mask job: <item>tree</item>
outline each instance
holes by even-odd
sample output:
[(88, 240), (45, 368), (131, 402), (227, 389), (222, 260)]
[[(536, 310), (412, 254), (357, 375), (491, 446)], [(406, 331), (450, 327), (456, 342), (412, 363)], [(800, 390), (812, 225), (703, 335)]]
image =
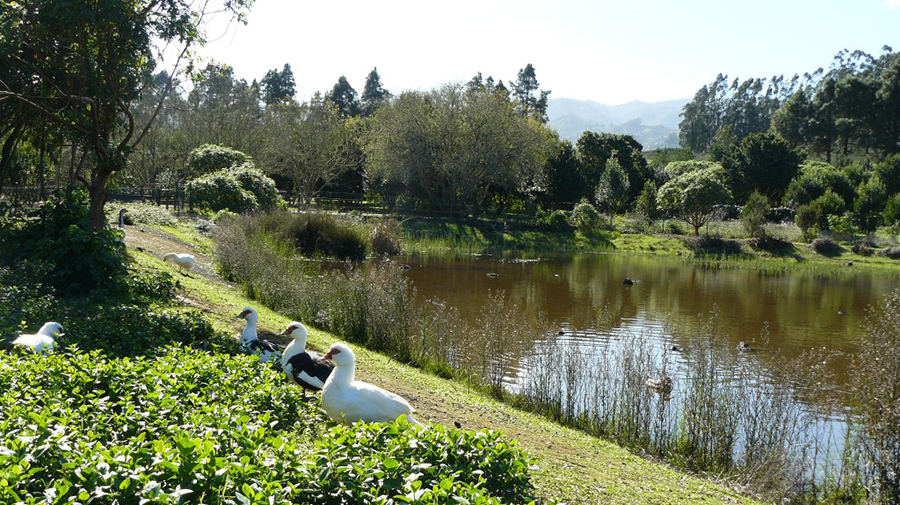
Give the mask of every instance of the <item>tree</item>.
[(571, 204), (579, 200), (583, 195), (585, 183), (581, 177), (578, 168), (578, 162), (572, 141), (556, 139), (557, 145), (554, 154), (550, 156), (544, 169), (546, 181), (546, 188), (542, 195), (543, 205), (550, 206), (556, 204), (567, 203)]
[(860, 185), (857, 197), (854, 203), (854, 215), (856, 223), (863, 231), (870, 232), (874, 231), (881, 222), (888, 196), (884, 185), (878, 176), (874, 176), (867, 182)]
[(401, 194), (408, 204), (455, 214), (465, 211), (475, 213), (490, 205), (501, 206), (506, 199), (531, 200), (546, 189), (542, 169), (555, 144), (549, 130), (535, 119), (521, 116), (502, 92), (486, 87), (482, 92), (468, 93), (463, 84), (449, 84), (429, 92), (405, 92), (378, 110), (364, 136), (364, 148), (367, 159), (367, 175), (371, 184), (379, 190), (387, 201), (394, 202)]
[(610, 219), (610, 224), (612, 227), (614, 217), (624, 206), (628, 200), (629, 182), (626, 174), (614, 155), (609, 158), (606, 164), (606, 168), (595, 191), (595, 200), (602, 206), (606, 208)]
[(530, 63), (524, 68), (519, 70), (518, 75), (518, 80), (512, 84), (513, 91), (512, 95), (518, 102), (519, 107), (523, 115), (534, 117), (544, 123), (548, 122), (547, 114), (548, 98), (551, 91), (539, 91), (539, 85), (534, 67)]
[[(151, 74), (162, 61), (163, 51), (171, 45), (179, 49), (163, 97), (171, 90), (175, 71), (181, 63), (191, 58), (189, 49), (205, 41), (200, 28), (209, 18), (204, 8), (173, 0), (144, 1), (130, 0), (108, 0), (98, 3), (58, 2), (51, 0), (35, 0), (27, 2), (4, 2), (0, 12), (0, 68), (11, 69), (15, 79), (0, 81), (0, 101), (16, 102), (16, 118), (11, 121), (20, 124), (37, 117), (55, 124), (92, 156), (90, 174), (77, 173), (76, 177), (88, 190), (90, 201), (90, 220), (95, 230), (104, 227), (106, 220), (103, 210), (107, 196), (107, 187), (114, 175), (125, 168), (129, 153), (144, 139), (155, 117), (151, 116), (143, 126), (136, 123), (133, 108)], [(253, 0), (226, 0), (224, 10), (241, 20)]]
[(267, 105), (271, 105), (277, 101), (289, 98), (293, 98), (296, 92), (296, 83), (291, 69), (290, 64), (286, 63), (280, 72), (274, 69), (268, 71), (259, 83), (260, 91), (262, 95), (263, 102)]
[(766, 218), (766, 214), (769, 209), (769, 203), (765, 196), (757, 192), (753, 192), (743, 207), (739, 218), (745, 229), (751, 238), (763, 238), (766, 234), (765, 228)]
[(592, 198), (596, 196), (590, 193), (590, 188), (596, 188), (610, 158), (614, 156), (627, 175), (629, 182), (629, 201), (634, 198), (650, 174), (647, 161), (642, 154), (643, 146), (630, 135), (621, 135), (605, 133), (597, 133), (585, 131), (577, 141), (580, 174), (585, 183), (587, 192), (584, 196)]
[(301, 105), (291, 100), (278, 102), (267, 108), (266, 128), (270, 131), (264, 158), (271, 171), (289, 178), (293, 183), (296, 194), (304, 203), (309, 204), (315, 195), (344, 172), (354, 166), (356, 159), (353, 155), (356, 136), (352, 123), (343, 118), (337, 107), (317, 94), (307, 103)]
[(875, 166), (875, 172), (884, 184), (888, 195), (900, 193), (900, 154), (895, 154), (887, 157)]
[(337, 107), (338, 111), (345, 117), (357, 117), (360, 113), (360, 106), (355, 89), (351, 86), (345, 76), (341, 76), (327, 97), (329, 102)]
[(363, 117), (369, 117), (373, 115), (378, 107), (386, 100), (390, 97), (390, 93), (382, 85), (376, 68), (374, 68), (367, 76), (361, 98), (362, 111)]
[(712, 219), (714, 206), (718, 204), (729, 204), (733, 202), (732, 196), (722, 179), (722, 174), (716, 169), (701, 169), (684, 173), (672, 179), (663, 185), (659, 191), (659, 201), (663, 209), (680, 216), (693, 226), (695, 235), (699, 237), (699, 229)]
[(772, 116), (772, 130), (787, 141), (791, 148), (796, 148), (807, 143), (809, 139), (810, 117), (812, 106), (805, 91), (801, 89), (794, 93)]
[(754, 133), (742, 140), (723, 164), (726, 170), (728, 184), (738, 202), (744, 202), (753, 191), (758, 191), (773, 201), (780, 201), (792, 179), (797, 175), (802, 158), (782, 138), (766, 133)]

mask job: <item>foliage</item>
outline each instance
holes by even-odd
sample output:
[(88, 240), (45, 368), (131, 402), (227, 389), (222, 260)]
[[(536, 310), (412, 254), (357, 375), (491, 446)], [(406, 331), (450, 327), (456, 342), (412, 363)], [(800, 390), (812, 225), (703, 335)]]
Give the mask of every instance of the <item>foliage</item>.
[(815, 233), (816, 228), (822, 217), (821, 210), (819, 207), (812, 205), (800, 205), (797, 209), (795, 217), (795, 224), (800, 228), (803, 240), (807, 241), (811, 240)]
[(236, 213), (240, 213), (257, 209), (270, 210), (284, 204), (273, 181), (258, 170), (248, 165), (237, 167), (223, 169), (200, 177), (191, 181), (192, 198), (196, 206), (214, 211), (228, 210)]
[(569, 223), (579, 231), (583, 233), (588, 233), (594, 231), (600, 223), (600, 215), (594, 206), (584, 198), (574, 208), (569, 218)]
[(316, 95), (308, 103), (298, 104), (292, 101), (283, 101), (270, 106), (266, 110), (266, 126), (265, 159), (274, 172), (288, 178), (293, 184), (295, 193), (308, 204), (314, 196), (359, 162), (355, 144), (356, 133), (354, 123), (346, 121), (336, 106)]
[(793, 221), (795, 214), (795, 210), (789, 207), (775, 207), (773, 208), (769, 208), (765, 214), (766, 221), (774, 223), (781, 223)]
[(179, 222), (172, 212), (164, 207), (156, 205), (155, 203), (131, 203), (123, 206), (129, 211), (125, 215), (125, 220), (126, 224), (131, 224), (138, 223), (161, 226), (174, 226)]
[(854, 220), (859, 227), (866, 232), (874, 231), (881, 223), (887, 200), (887, 192), (886, 187), (879, 176), (875, 176), (859, 186), (858, 195), (854, 203)]
[(563, 139), (555, 139), (556, 147), (543, 168), (544, 176), (546, 183), (546, 188), (539, 197), (546, 208), (561, 204), (571, 204), (578, 201), (581, 197), (585, 196), (585, 183), (581, 177), (576, 153), (571, 141)]
[[(144, 2), (113, 0), (91, 4), (37, 0), (29, 2), (5, 3), (0, 12), (0, 63), (4, 69), (0, 91), (3, 131), (12, 123), (16, 136), (27, 130), (43, 131), (45, 121), (50, 122), (69, 141), (92, 155), (90, 174), (75, 173), (71, 183), (81, 182), (89, 192), (91, 225), (98, 231), (106, 225), (103, 210), (107, 195), (107, 187), (116, 173), (124, 169), (129, 155), (144, 139), (156, 115), (151, 115), (139, 124), (135, 119), (135, 106), (167, 48), (178, 55), (176, 68), (185, 56), (192, 59), (189, 49), (205, 41), (201, 27), (209, 20), (205, 7), (178, 1)], [(228, 0), (220, 11), (241, 18), (250, 4), (250, 0)], [(164, 87), (163, 97), (172, 88), (174, 73)]]
[(870, 309), (864, 329), (859, 341), (859, 349), (853, 360), (852, 396), (862, 418), (861, 431), (861, 441), (868, 460), (873, 464), (881, 503), (896, 503), (900, 498), (900, 399), (897, 394), (900, 389), (900, 292), (895, 291), (885, 296), (877, 308)]
[(855, 189), (850, 179), (845, 172), (823, 162), (807, 161), (801, 167), (800, 176), (791, 181), (785, 194), (785, 201), (792, 206), (807, 204), (820, 197), (829, 189), (841, 197), (844, 202), (851, 203), (855, 197)]
[(309, 213), (297, 214), (286, 212), (273, 212), (254, 218), (247, 218), (242, 221), (244, 226), (251, 226), (257, 221), (261, 230), (278, 237), (302, 254), (309, 257), (322, 256), (344, 259), (361, 260), (365, 258), (367, 249), (367, 238), (357, 229), (349, 223), (326, 214)]
[(564, 210), (556, 210), (548, 213), (539, 211), (536, 221), (538, 225), (546, 229), (559, 231), (567, 229), (570, 227), (569, 220), (569, 216)]
[(883, 213), (884, 222), (889, 225), (897, 225), (900, 221), (900, 194), (895, 194), (888, 198)]
[(721, 170), (724, 178), (724, 169), (719, 162), (696, 160), (683, 160), (681, 161), (673, 161), (664, 166), (663, 172), (667, 177), (669, 179), (677, 177), (685, 173), (701, 170)]
[(92, 227), (87, 197), (82, 191), (76, 191), (70, 194), (56, 194), (25, 216), (7, 217), (0, 225), (0, 261), (9, 265), (29, 263), (38, 268), (43, 274), (41, 282), (52, 285), (61, 291), (75, 293), (115, 284), (125, 272), (125, 247), (118, 232), (108, 228), (96, 230)]
[(538, 121), (521, 116), (510, 103), (504, 93), (491, 88), (467, 92), (461, 85), (448, 85), (429, 92), (406, 92), (379, 108), (363, 136), (367, 176), (371, 185), (392, 208), (402, 199), (411, 207), (431, 212), (454, 215), (479, 212), (492, 207), (502, 207), (505, 201), (531, 201), (543, 189), (542, 170), (554, 146), (554, 140), (548, 129)]
[(519, 70), (517, 81), (512, 83), (512, 88), (511, 97), (515, 99), (517, 107), (525, 117), (532, 117), (544, 123), (548, 121), (547, 113), (548, 99), (551, 91), (547, 90), (539, 91), (540, 84), (537, 79), (535, 70), (531, 63), (528, 63), (525, 68)]
[(652, 222), (660, 217), (659, 205), (657, 200), (658, 190), (655, 182), (650, 180), (645, 183), (642, 191), (635, 203), (635, 212), (638, 216), (647, 221)]
[(693, 226), (695, 235), (699, 235), (699, 228), (713, 218), (713, 205), (732, 203), (733, 198), (721, 178), (721, 172), (714, 168), (708, 168), (684, 173), (672, 179), (662, 186), (659, 191), (659, 199), (662, 209), (680, 215)]
[(884, 183), (887, 194), (890, 195), (900, 194), (900, 153), (889, 156), (879, 163), (875, 165), (874, 172), (880, 179)]
[(346, 77), (342, 75), (332, 89), (329, 95), (327, 95), (327, 100), (330, 105), (336, 108), (339, 113), (344, 117), (357, 117), (360, 113), (360, 104), (355, 90), (349, 83)]
[(819, 226), (828, 230), (828, 216), (838, 216), (843, 214), (846, 207), (844, 200), (829, 188), (823, 195), (817, 198), (809, 204), (816, 209), (820, 216)]
[(750, 238), (759, 238), (766, 235), (765, 225), (766, 223), (766, 214), (769, 209), (769, 203), (765, 196), (755, 191), (748, 199), (741, 212), (740, 216), (740, 220)]
[(841, 215), (828, 215), (827, 218), (828, 225), (827, 230), (846, 237), (857, 234), (859, 230), (854, 224), (851, 216), (848, 212)]
[(578, 138), (577, 145), (580, 177), (584, 182), (589, 193), (582, 196), (592, 198), (596, 195), (590, 193), (591, 188), (597, 188), (606, 170), (609, 160), (614, 158), (627, 175), (629, 189), (627, 201), (631, 203), (643, 187), (644, 183), (650, 176), (649, 164), (642, 154), (643, 146), (630, 135), (621, 135), (586, 131)]
[(375, 112), (386, 100), (390, 98), (390, 94), (388, 90), (383, 87), (376, 66), (367, 76), (361, 96), (362, 116), (367, 117), (373, 116)]
[(609, 158), (606, 164), (606, 168), (595, 191), (595, 199), (598, 204), (606, 208), (610, 218), (610, 224), (612, 224), (614, 216), (623, 208), (628, 199), (629, 181), (625, 172), (614, 155)]
[(252, 162), (251, 158), (242, 152), (224, 146), (212, 144), (205, 144), (192, 150), (188, 156), (187, 163), (189, 170), (187, 177), (193, 179), (214, 172), (229, 168), (240, 166)]
[[(478, 432), (447, 429), (440, 425), (428, 430), (418, 429), (404, 422), (386, 425), (359, 423), (352, 426), (338, 426), (330, 429), (309, 459), (303, 463), (300, 477), (308, 485), (297, 498), (299, 502), (320, 502), (322, 497), (351, 497), (360, 503), (374, 503), (391, 496), (399, 502), (432, 503), (530, 503), (535, 500), (528, 472), (531, 461), (516, 447), (515, 442), (506, 442), (498, 432), (485, 430)], [(323, 472), (322, 465), (329, 462), (344, 463), (328, 467), (330, 471)]]
[(289, 99), (293, 98), (296, 92), (296, 83), (289, 63), (286, 63), (281, 71), (275, 69), (269, 70), (261, 80), (259, 84), (263, 102), (268, 106), (280, 100)]
[(749, 135), (731, 150), (730, 154), (723, 162), (729, 187), (738, 203), (744, 202), (753, 191), (757, 191), (773, 201), (780, 201), (789, 185), (798, 173), (802, 159), (781, 137), (767, 133), (754, 133)]

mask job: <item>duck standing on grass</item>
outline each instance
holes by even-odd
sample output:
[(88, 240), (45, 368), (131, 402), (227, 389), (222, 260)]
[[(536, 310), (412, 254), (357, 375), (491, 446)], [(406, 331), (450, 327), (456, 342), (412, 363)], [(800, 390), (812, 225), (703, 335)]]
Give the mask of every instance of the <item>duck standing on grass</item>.
[(18, 346), (30, 348), (31, 351), (39, 353), (46, 353), (52, 351), (55, 346), (55, 339), (63, 335), (63, 326), (55, 322), (46, 322), (39, 330), (36, 334), (27, 334), (21, 335), (11, 342), (12, 346)]
[(323, 386), (321, 402), (323, 408), (331, 419), (348, 423), (352, 423), (362, 420), (368, 422), (392, 422), (404, 414), (409, 422), (421, 426), (421, 424), (411, 416), (414, 410), (406, 400), (398, 395), (366, 382), (355, 380), (355, 355), (348, 345), (341, 343), (335, 343), (323, 358), (332, 360), (337, 365)]
[(306, 345), (308, 333), (303, 323), (294, 321), (279, 335), (291, 335), (293, 339), (284, 350), (281, 357), (282, 368), (288, 380), (302, 387), (305, 398), (307, 389), (317, 391), (322, 389), (335, 366), (333, 362), (322, 360), (321, 356), (316, 353), (306, 351)]
[(274, 362), (281, 358), (281, 348), (275, 344), (267, 340), (263, 340), (259, 339), (257, 333), (258, 313), (252, 308), (248, 306), (243, 309), (241, 313), (236, 316), (237, 319), (246, 319), (246, 325), (241, 334), (240, 344), (243, 349), (250, 354), (258, 356), (261, 362)]
[(163, 261), (165, 262), (170, 261), (172, 262), (183, 270), (182, 274), (185, 275), (194, 266), (195, 260), (193, 255), (182, 253), (169, 253), (164, 256)]

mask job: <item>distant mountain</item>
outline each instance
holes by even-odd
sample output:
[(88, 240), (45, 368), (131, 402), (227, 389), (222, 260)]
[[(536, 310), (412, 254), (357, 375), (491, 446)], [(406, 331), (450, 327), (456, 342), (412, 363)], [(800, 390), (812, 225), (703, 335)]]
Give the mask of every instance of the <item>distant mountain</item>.
[(647, 149), (678, 146), (678, 124), (680, 120), (679, 114), (689, 99), (681, 99), (652, 103), (637, 101), (611, 106), (591, 101), (562, 98), (548, 100), (548, 109), (549, 125), (557, 130), (561, 137), (575, 142), (584, 131), (602, 132), (631, 135)]

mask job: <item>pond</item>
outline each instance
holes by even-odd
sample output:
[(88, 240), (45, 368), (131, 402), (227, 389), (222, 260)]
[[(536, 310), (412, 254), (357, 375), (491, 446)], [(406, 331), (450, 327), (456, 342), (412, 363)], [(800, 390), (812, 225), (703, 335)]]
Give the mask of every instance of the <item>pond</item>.
[[(897, 273), (848, 267), (848, 272), (818, 273), (811, 269), (766, 275), (754, 269), (732, 269), (716, 268), (672, 258), (614, 254), (580, 254), (533, 260), (514, 260), (486, 257), (470, 259), (406, 257), (409, 268), (405, 273), (415, 286), (420, 300), (440, 299), (457, 308), (463, 318), (474, 322), (492, 292), (501, 290), (524, 311), (523, 321), (541, 313), (554, 330), (543, 338), (602, 352), (624, 332), (639, 333), (659, 347), (685, 346), (714, 310), (718, 311), (718, 320), (737, 355), (739, 342), (746, 342), (753, 351), (752, 358), (764, 368), (778, 359), (795, 357), (812, 348), (825, 348), (836, 353), (828, 362), (831, 379), (830, 390), (844, 392), (848, 379), (848, 365), (868, 309), (900, 284)], [(529, 352), (537, 353), (549, 343), (544, 339), (506, 362), (506, 383), (513, 388), (528, 374)]]

